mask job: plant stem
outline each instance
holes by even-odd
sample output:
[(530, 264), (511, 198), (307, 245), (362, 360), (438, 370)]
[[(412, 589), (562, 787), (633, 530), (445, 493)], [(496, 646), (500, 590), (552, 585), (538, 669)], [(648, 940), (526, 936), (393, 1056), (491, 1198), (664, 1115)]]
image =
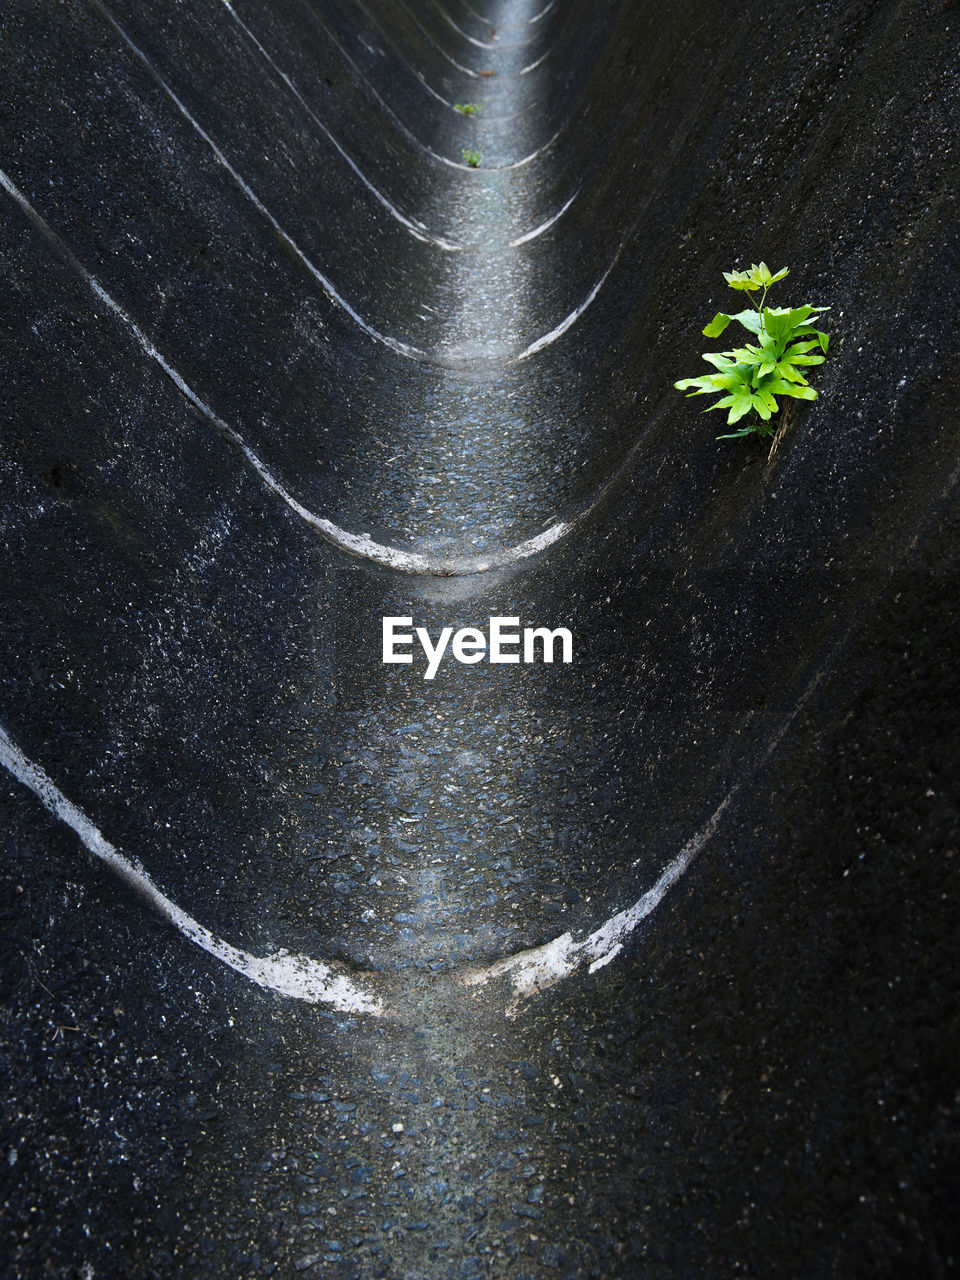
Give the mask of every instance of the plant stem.
[(763, 310), (768, 290), (770, 286), (767, 285), (763, 287), (763, 291), (760, 302), (759, 304), (754, 303), (760, 316), (760, 334), (766, 333), (763, 321)]

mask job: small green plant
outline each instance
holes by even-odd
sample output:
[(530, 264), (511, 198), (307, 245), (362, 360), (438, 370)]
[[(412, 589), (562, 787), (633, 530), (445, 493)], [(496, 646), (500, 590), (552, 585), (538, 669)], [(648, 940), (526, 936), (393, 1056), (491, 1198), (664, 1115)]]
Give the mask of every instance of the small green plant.
[(475, 168), (480, 165), (482, 158), (481, 154), (475, 150), (467, 148), (462, 148), (461, 153), (464, 162), (470, 166)]
[(478, 105), (471, 103), (454, 103), (454, 109), (459, 112), (466, 115), (477, 115), (481, 109)]
[(732, 321), (737, 321), (758, 340), (727, 352), (705, 353), (703, 357), (717, 372), (675, 382), (674, 386), (692, 396), (723, 392), (722, 397), (704, 411), (728, 409), (727, 425), (733, 425), (749, 414), (752, 419), (738, 430), (717, 438), (740, 438), (754, 433), (761, 437), (775, 434), (769, 420), (779, 411), (777, 396), (813, 401), (818, 395), (808, 384), (802, 369), (823, 363), (829, 342), (828, 335), (809, 324), (810, 318), (830, 308), (806, 305), (795, 308), (774, 308), (765, 306), (768, 289), (788, 274), (787, 267), (772, 275), (765, 262), (744, 271), (723, 272), (730, 289), (761, 294), (759, 304), (751, 297), (754, 309), (731, 315), (720, 311), (702, 332), (711, 338), (720, 336)]

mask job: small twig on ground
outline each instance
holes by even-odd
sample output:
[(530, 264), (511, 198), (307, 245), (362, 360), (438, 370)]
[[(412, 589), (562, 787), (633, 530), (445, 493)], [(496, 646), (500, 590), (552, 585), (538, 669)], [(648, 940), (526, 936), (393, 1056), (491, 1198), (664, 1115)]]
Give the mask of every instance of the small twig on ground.
[(56, 1041), (62, 1032), (70, 1031), (77, 1032), (81, 1032), (82, 1028), (78, 1027), (79, 1026), (57, 1025), (52, 1041)]
[(47, 987), (39, 977), (32, 959), (26, 953), (21, 950), (20, 954), (26, 962), (31, 975), (36, 983), (48, 994), (54, 998), (54, 993)]
[(785, 405), (783, 412), (781, 423), (773, 438), (768, 455), (767, 462), (771, 462), (780, 443), (789, 427), (792, 415), (793, 407), (792, 403)]

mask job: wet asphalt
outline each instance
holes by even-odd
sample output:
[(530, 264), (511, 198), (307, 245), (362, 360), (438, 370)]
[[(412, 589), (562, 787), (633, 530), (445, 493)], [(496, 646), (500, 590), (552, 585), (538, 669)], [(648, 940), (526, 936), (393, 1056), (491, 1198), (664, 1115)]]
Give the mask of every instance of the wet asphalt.
[[(726, 14), (696, 0), (668, 15), (625, 4), (398, 0), (14, 3), (4, 12), (2, 258), (0, 727), (8, 744), (2, 778), (4, 1023), (3, 1274), (13, 1277), (353, 1277), (414, 1278), (947, 1276), (956, 1269), (960, 1149), (957, 1100), (958, 434), (958, 19), (950, 4), (800, 4), (788, 25), (759, 2)], [(832, 355), (777, 448), (724, 441), (671, 384), (697, 367), (702, 323), (726, 302), (719, 271), (760, 258), (792, 268), (781, 301), (827, 303)], [(487, 628), (492, 616), (571, 633), (572, 662), (465, 663), (382, 662), (382, 618), (428, 629)], [(255, 960), (308, 957), (335, 983), (297, 999), (224, 958), (226, 947)], [(359, 536), (428, 567), (413, 573), (343, 549)], [(79, 817), (24, 783), (13, 756), (34, 762)], [(128, 861), (116, 875), (92, 828)]]

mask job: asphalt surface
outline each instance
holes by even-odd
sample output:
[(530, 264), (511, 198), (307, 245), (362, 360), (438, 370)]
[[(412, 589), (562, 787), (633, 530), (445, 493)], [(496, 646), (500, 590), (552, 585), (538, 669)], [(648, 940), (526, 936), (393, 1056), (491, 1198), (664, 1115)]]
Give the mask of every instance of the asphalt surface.
[[(3, 941), (3, 1275), (13, 1277), (353, 1277), (414, 1278), (947, 1276), (957, 1270), (960, 1132), (958, 1081), (958, 405), (960, 16), (952, 3), (832, 3), (653, 6), (502, 0), (481, 10), (463, 0), (199, 0), (195, 3), (12, 0), (0, 17), (3, 42), (0, 721)], [(719, 272), (761, 259), (792, 270), (772, 301), (829, 305), (830, 355), (776, 448), (725, 440), (671, 384), (697, 370), (704, 322), (730, 300)], [(573, 661), (426, 665), (382, 663), (384, 616), (438, 633), (506, 617), (572, 634)]]

